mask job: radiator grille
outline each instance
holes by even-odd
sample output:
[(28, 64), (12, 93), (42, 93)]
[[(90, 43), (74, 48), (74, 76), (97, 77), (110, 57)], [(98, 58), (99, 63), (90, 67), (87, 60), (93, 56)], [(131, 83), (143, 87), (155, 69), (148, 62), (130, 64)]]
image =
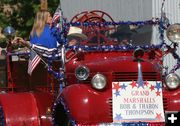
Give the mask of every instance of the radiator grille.
[(168, 99), (165, 95), (163, 98), (163, 104), (164, 110), (167, 110), (168, 108)]
[(113, 107), (112, 104), (113, 106), (112, 99), (113, 98), (109, 98), (107, 101), (109, 105), (109, 115), (108, 113), (110, 119), (111, 118), (112, 120), (113, 114), (112, 116), (113, 112), (112, 111)]
[[(117, 82), (118, 81), (128, 81), (137, 80), (138, 76), (138, 73), (136, 72), (113, 72), (112, 75), (113, 81)], [(143, 78), (143, 80), (154, 81), (159, 80), (157, 79), (158, 77), (156, 72), (155, 72), (142, 72)]]

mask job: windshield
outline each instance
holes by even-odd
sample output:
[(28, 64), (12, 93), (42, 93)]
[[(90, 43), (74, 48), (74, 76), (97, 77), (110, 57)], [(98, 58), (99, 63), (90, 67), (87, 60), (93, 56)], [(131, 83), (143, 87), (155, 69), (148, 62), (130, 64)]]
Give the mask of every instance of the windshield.
[(160, 34), (158, 31), (158, 25), (144, 24), (146, 25), (131, 24), (123, 23), (125, 24), (106, 26), (86, 26), (80, 27), (83, 29), (83, 33), (87, 36), (87, 39), (80, 43), (79, 43), (80, 45), (97, 46), (109, 45), (128, 46), (144, 46), (157, 45), (161, 43), (162, 42), (160, 39)]
[[(88, 12), (87, 11), (81, 12), (83, 13), (78, 14), (73, 17), (68, 25), (71, 27), (72, 26), (80, 27), (85, 35), (87, 36), (87, 39), (82, 42), (78, 43), (81, 45), (92, 45), (99, 46), (108, 45), (129, 46), (137, 46), (156, 45), (161, 44), (164, 36), (164, 29), (160, 27), (159, 27), (161, 23), (159, 19), (158, 18), (154, 18), (150, 20), (138, 21), (121, 21), (117, 22), (112, 19), (110, 15), (105, 12), (97, 10), (93, 10)], [(160, 41), (160, 37), (161, 35), (161, 39)]]

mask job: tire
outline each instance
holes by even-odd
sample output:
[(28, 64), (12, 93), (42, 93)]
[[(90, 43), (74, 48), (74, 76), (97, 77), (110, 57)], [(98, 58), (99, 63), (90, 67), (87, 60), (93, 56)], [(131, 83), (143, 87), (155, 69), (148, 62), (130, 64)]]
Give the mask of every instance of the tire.
[(57, 104), (55, 110), (53, 114), (54, 118), (53, 116), (54, 120), (54, 126), (73, 126), (71, 123), (71, 121), (68, 116), (67, 112), (64, 108), (62, 104), (58, 104), (58, 106)]

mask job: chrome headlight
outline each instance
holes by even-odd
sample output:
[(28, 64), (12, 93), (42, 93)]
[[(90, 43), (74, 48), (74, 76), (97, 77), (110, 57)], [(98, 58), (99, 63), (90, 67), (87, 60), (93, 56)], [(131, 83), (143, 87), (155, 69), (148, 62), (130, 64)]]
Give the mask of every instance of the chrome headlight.
[(78, 80), (86, 80), (89, 76), (89, 69), (85, 66), (80, 66), (78, 67), (77, 67), (75, 71), (75, 75)]
[(166, 86), (167, 84), (168, 88), (172, 89), (176, 89), (179, 85), (180, 84), (180, 80), (178, 75), (174, 73), (172, 73), (167, 76), (165, 82), (166, 80)]
[(167, 28), (167, 32), (165, 33), (167, 33), (167, 37), (170, 41), (178, 43), (180, 43), (180, 24), (176, 23), (176, 24), (171, 25)]
[(101, 74), (97, 74), (92, 78), (91, 83), (92, 83), (92, 87), (94, 87), (96, 89), (100, 90), (104, 88), (105, 88), (106, 84), (107, 84), (106, 79), (107, 78), (103, 75)]
[(138, 48), (134, 50), (133, 55), (135, 58), (142, 58), (144, 55), (144, 50), (142, 48), (138, 47)]

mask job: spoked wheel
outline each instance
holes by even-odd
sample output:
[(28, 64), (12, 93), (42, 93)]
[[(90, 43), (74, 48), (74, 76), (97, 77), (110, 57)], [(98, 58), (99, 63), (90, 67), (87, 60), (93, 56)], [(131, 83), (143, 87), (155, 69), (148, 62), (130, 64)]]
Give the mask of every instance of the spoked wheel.
[(85, 22), (83, 20), (87, 18), (85, 17), (84, 16), (88, 14), (88, 11), (83, 11), (85, 12), (82, 12), (76, 15), (72, 18), (70, 22)]
[(90, 12), (86, 11), (82, 12), (76, 15), (72, 18), (70, 22), (100, 22), (109, 21), (113, 22), (113, 21), (112, 17), (105, 12), (98, 10), (94, 10), (92, 11), (88, 11)]
[(105, 12), (98, 10), (95, 10), (88, 12), (95, 15), (98, 15), (99, 17), (99, 21), (109, 21), (113, 22), (113, 20), (111, 16)]
[(90, 25), (90, 24), (87, 26), (79, 26), (83, 29), (84, 35), (85, 33), (88, 37), (88, 40), (83, 44), (93, 44), (98, 45), (111, 43), (110, 42), (108, 35), (110, 34), (110, 31), (112, 31), (116, 29), (116, 26), (114, 25), (108, 25), (110, 26), (102, 24), (105, 22), (114, 22), (112, 18), (106, 13), (102, 11), (98, 10), (94, 10), (89, 12), (85, 11), (77, 15), (72, 18), (71, 23), (78, 22), (80, 22), (85, 23), (83, 22), (92, 23), (94, 22), (99, 25)]

